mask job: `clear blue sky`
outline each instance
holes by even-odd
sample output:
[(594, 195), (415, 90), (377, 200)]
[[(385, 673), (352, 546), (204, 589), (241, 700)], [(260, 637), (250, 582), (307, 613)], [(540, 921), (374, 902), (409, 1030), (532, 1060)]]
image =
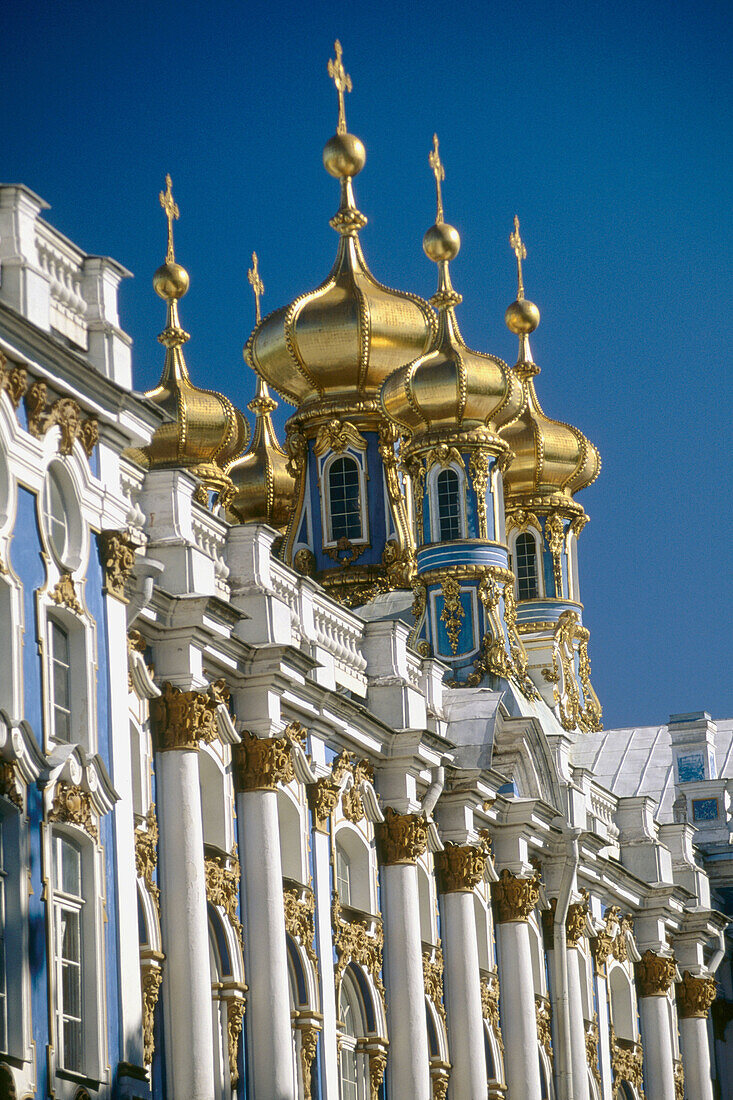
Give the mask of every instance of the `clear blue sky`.
[(177, 256), (191, 273), (191, 292), (182, 304), (189, 366), (198, 383), (224, 390), (241, 407), (252, 397), (253, 379), (240, 354), (254, 317), (246, 274), (252, 249), (259, 251), (267, 311), (320, 282), (331, 266), (337, 240), (327, 221), (337, 207), (337, 185), (321, 168), (321, 146), (335, 129), (336, 100), (325, 69), (338, 35), (355, 88), (347, 107), (349, 126), (367, 145), (367, 166), (356, 182), (357, 202), (370, 221), (361, 238), (374, 274), (389, 285), (431, 295), (436, 273), (421, 251), (422, 234), (433, 219), (433, 182), (426, 160), (435, 129), (446, 168), (446, 217), (462, 231), (463, 249), (452, 267), (454, 284), (465, 295), (459, 318), (468, 343), (514, 362), (516, 346), (502, 319), (515, 290), (514, 260), (507, 241), (515, 211), (527, 244), (526, 288), (543, 313), (532, 347), (542, 370), (537, 386), (546, 412), (581, 427), (602, 451), (601, 479), (580, 497), (592, 519), (579, 541), (581, 582), (595, 681), (607, 726), (664, 722), (670, 712), (707, 708), (716, 717), (733, 714), (731, 663), (730, 385), (726, 372), (731, 342), (731, 9), (725, 2), (505, 3), (253, 3), (25, 2), (4, 10), (0, 144), (4, 182), (24, 182), (50, 202), (49, 221), (89, 252), (113, 255), (136, 274), (121, 290), (122, 325), (133, 335), (136, 386), (154, 385), (162, 363), (163, 308), (149, 282), (164, 253), (165, 226), (157, 195), (169, 170), (182, 214), (176, 228)]

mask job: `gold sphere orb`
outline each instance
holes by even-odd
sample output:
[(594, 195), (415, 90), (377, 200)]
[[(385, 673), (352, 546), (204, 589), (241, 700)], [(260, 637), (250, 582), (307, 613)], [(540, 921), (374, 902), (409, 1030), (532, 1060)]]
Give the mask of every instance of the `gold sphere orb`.
[(540, 320), (540, 312), (537, 306), (529, 300), (515, 300), (507, 309), (505, 313), (505, 322), (510, 331), (518, 336), (527, 335), (532, 332), (538, 327)]
[(423, 248), (428, 258), (437, 263), (452, 260), (458, 254), (461, 244), (460, 235), (454, 227), (446, 223), (436, 223), (428, 229), (423, 238)]
[(157, 269), (153, 277), (153, 287), (158, 296), (164, 300), (179, 299), (187, 293), (190, 283), (188, 272), (179, 264), (175, 262), (166, 262)]
[(335, 135), (325, 144), (323, 152), (323, 160), (324, 166), (329, 173), (336, 178), (345, 178), (352, 177), (359, 173), (365, 165), (366, 157), (365, 147), (359, 138), (349, 133)]

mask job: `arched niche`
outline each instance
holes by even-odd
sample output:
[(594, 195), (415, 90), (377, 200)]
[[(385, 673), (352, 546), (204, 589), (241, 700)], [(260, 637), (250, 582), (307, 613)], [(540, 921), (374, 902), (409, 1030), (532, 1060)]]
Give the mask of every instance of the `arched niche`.
[(629, 1041), (636, 1041), (637, 1037), (636, 1016), (633, 989), (630, 977), (624, 967), (618, 965), (611, 968), (608, 978), (608, 984), (611, 1009), (611, 1020), (617, 1039)]
[(231, 851), (233, 842), (229, 792), (225, 770), (219, 758), (206, 746), (199, 754), (199, 776), (201, 796), (204, 844), (216, 848), (223, 852)]
[(361, 833), (351, 825), (343, 824), (336, 830), (335, 841), (335, 878), (341, 903), (370, 914), (375, 912), (373, 893), (373, 877), (371, 871), (371, 855), (369, 847)]
[(299, 883), (306, 883), (308, 878), (305, 863), (305, 855), (303, 849), (304, 832), (300, 808), (290, 791), (279, 788), (277, 792), (277, 800), (282, 871), (283, 877)]

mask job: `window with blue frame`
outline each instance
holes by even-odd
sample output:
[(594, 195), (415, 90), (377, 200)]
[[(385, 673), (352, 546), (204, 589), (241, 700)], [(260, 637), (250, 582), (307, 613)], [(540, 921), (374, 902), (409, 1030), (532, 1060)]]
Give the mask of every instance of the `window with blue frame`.
[(343, 537), (352, 541), (362, 539), (363, 525), (362, 521), (360, 473), (356, 461), (348, 456), (343, 456), (334, 460), (328, 471), (328, 492), (331, 541), (337, 541)]
[(539, 590), (536, 541), (532, 535), (526, 532), (517, 537), (515, 545), (515, 562), (517, 581), (517, 594), (519, 600), (534, 599), (539, 597)]
[(436, 484), (437, 488), (438, 521), (440, 541), (448, 541), (457, 539), (461, 537), (461, 519), (459, 485), (459, 479), (457, 473), (451, 469), (445, 469), (438, 475)]

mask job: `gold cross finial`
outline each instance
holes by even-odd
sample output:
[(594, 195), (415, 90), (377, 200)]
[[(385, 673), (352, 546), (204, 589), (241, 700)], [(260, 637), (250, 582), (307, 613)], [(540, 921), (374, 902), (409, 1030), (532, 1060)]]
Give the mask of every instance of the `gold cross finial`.
[(524, 292), (522, 266), (522, 260), (526, 258), (527, 254), (526, 247), (521, 238), (519, 230), (519, 219), (515, 214), (514, 219), (514, 230), (510, 235), (509, 241), (511, 247), (515, 254), (517, 261), (518, 285), (518, 300), (524, 299)]
[(261, 319), (260, 298), (264, 291), (264, 286), (258, 270), (258, 258), (256, 252), (252, 252), (252, 267), (248, 272), (248, 280), (254, 292), (256, 304), (256, 323), (259, 323)]
[(345, 92), (351, 92), (353, 88), (351, 78), (345, 71), (342, 60), (342, 48), (339, 40), (336, 40), (334, 48), (336, 57), (328, 61), (328, 75), (332, 78), (338, 94), (339, 106), (337, 133), (342, 134), (347, 133), (345, 113)]
[(166, 262), (170, 263), (174, 261), (173, 228), (173, 221), (178, 219), (180, 215), (179, 207), (173, 198), (172, 191), (172, 182), (170, 174), (166, 174), (166, 190), (159, 193), (159, 200), (167, 218), (168, 226), (168, 232)]
[(433, 141), (433, 149), (429, 155), (429, 164), (433, 171), (436, 180), (437, 210), (436, 222), (441, 224), (444, 220), (441, 183), (445, 179), (445, 169), (440, 159), (439, 150), (439, 143), (437, 134), (434, 134)]

